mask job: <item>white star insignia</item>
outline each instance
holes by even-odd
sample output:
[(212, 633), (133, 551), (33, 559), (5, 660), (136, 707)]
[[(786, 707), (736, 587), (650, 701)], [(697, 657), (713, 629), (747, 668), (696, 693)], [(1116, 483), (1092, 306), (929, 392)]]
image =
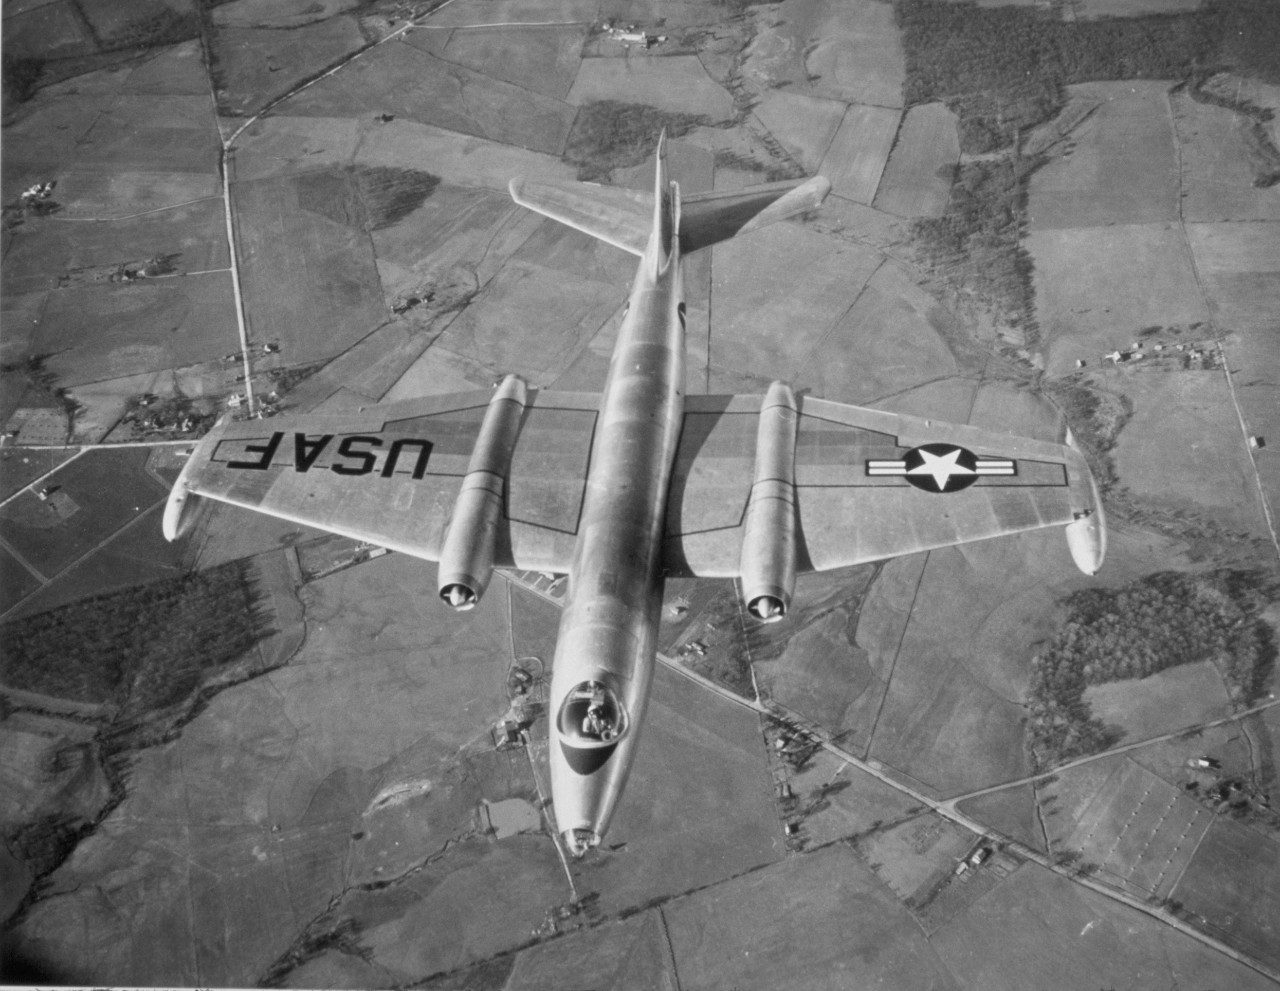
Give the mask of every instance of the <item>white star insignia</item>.
[(943, 491), (953, 475), (968, 476), (976, 474), (973, 470), (958, 464), (957, 460), (961, 453), (961, 448), (955, 448), (943, 455), (936, 455), (924, 450), (919, 452), (923, 460), (922, 464), (907, 470), (907, 475), (931, 475), (939, 491)]

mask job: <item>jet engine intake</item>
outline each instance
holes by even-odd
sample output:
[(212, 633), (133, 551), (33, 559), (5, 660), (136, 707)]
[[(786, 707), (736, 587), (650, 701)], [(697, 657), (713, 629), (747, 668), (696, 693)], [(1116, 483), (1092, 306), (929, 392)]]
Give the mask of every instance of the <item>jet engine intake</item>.
[(443, 541), (438, 571), (438, 588), (441, 599), (456, 611), (473, 609), (483, 594), (492, 576), (497, 535), (502, 510), (505, 484), (527, 397), (525, 383), (515, 375), (508, 375), (497, 388), (487, 408)]
[(785, 616), (790, 606), (796, 578), (796, 513), (794, 471), (798, 410), (793, 392), (785, 383), (774, 381), (768, 390), (761, 409), (758, 426), (754, 478), (746, 513), (739, 568), (744, 602), (749, 613), (762, 622), (777, 622)]

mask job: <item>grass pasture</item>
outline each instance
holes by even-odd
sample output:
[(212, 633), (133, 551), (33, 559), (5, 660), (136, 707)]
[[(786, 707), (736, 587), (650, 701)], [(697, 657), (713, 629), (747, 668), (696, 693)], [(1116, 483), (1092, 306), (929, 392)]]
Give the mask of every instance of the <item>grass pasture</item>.
[(831, 400), (867, 404), (898, 394), (935, 377), (960, 374), (962, 370), (933, 321), (937, 314), (937, 301), (918, 285), (906, 268), (891, 262), (878, 267), (850, 308), (836, 319), (810, 350), (793, 355), (796, 370), (792, 378), (795, 388), (811, 387), (816, 395)]
[(1099, 364), (1105, 352), (1127, 348), (1143, 327), (1204, 322), (1210, 317), (1195, 280), (1195, 274), (1182, 232), (1175, 224), (1160, 223), (1065, 230), (1033, 230), (1025, 241), (1034, 262), (1035, 310), (1047, 346), (1046, 373), (1052, 376), (1064, 375), (1080, 359)]
[(1094, 716), (1108, 726), (1117, 726), (1124, 732), (1126, 741), (1136, 741), (1229, 714), (1232, 706), (1221, 675), (1211, 661), (1178, 666), (1143, 679), (1126, 679), (1089, 686), (1083, 695)]
[(1170, 133), (1168, 82), (1125, 82), (1083, 84), (1067, 88), (1070, 100), (1096, 105), (1095, 111), (1072, 131), (1059, 152), (1030, 176), (1028, 190), (1027, 223), (1031, 231), (1169, 222), (1179, 219), (1179, 185), (1177, 149)]
[(179, 272), (226, 269), (228, 262), (222, 206), (216, 199), (206, 198), (196, 202), (136, 217), (79, 223), (53, 221), (19, 227), (5, 256), (4, 285), (6, 293), (25, 293), (102, 281), (113, 268), (128, 264), (135, 270), (152, 257), (165, 256)]
[(945, 212), (955, 166), (959, 158), (959, 141), (956, 117), (943, 103), (931, 103), (910, 108), (905, 114), (872, 204), (878, 209), (904, 218), (939, 217)]
[(525, 991), (562, 991), (565, 987), (668, 988), (675, 984), (669, 961), (669, 950), (659, 909), (639, 913), (606, 925), (581, 929), (562, 938), (541, 943), (519, 952), (510, 963), (510, 972), (503, 987), (521, 988)]
[(831, 182), (833, 193), (862, 204), (872, 205), (892, 148), (901, 115), (899, 111), (881, 106), (852, 105), (847, 110), (823, 160), (821, 171)]
[(863, 710), (882, 690), (868, 662), (867, 651), (855, 642), (854, 635), (863, 596), (878, 571), (863, 567), (842, 574), (842, 584), (814, 579), (799, 585), (792, 610), (779, 628), (762, 629), (758, 625), (747, 634), (752, 643), (749, 653), (760, 690), (770, 698), (837, 734), (859, 722), (850, 715)]
[(1253, 119), (1217, 105), (1195, 101), (1186, 91), (1171, 95), (1170, 100), (1182, 164), (1183, 216), (1188, 223), (1216, 223), (1234, 221), (1280, 220), (1280, 197), (1275, 186), (1260, 187), (1254, 183), (1260, 174), (1265, 174), (1275, 166), (1261, 158), (1249, 133), (1254, 124)]
[(212, 273), (194, 277), (147, 280), (126, 284), (107, 284), (53, 292), (30, 344), (31, 353), (51, 355), (45, 366), (61, 386), (72, 387), (85, 383), (184, 366), (215, 359), (234, 347), (237, 340), (230, 275), (225, 273)]
[(815, 95), (855, 104), (893, 108), (902, 107), (905, 74), (903, 50), (892, 5), (879, 3), (849, 4), (834, 0), (820, 0), (812, 14), (811, 33), (804, 46), (804, 60), (809, 90)]
[(1054, 853), (1073, 853), (1101, 879), (1140, 896), (1168, 897), (1214, 818), (1211, 812), (1181, 790), (1128, 758), (1113, 758), (1059, 773), (1059, 781), (1041, 788), (1042, 811)]
[(620, 305), (618, 286), (568, 276), (565, 272), (532, 264), (512, 261), (499, 272), (485, 292), (462, 311), (443, 334), (438, 343), (457, 353), (524, 376), (531, 386), (545, 387), (558, 378)]
[[(557, 26), (535, 28), (458, 30), (451, 33), (442, 53), (445, 60), (461, 65), (494, 78), (557, 100), (566, 100), (577, 75), (581, 59), (580, 52), (589, 29), (587, 24), (569, 27)], [(424, 38), (440, 32), (427, 31), (410, 34), (406, 39), (409, 44), (418, 46)]]
[(1039, 823), (1033, 786), (1028, 784), (997, 790), (960, 803), (958, 807), (963, 813), (976, 819), (985, 825), (1033, 849), (1046, 852), (1044, 835)]
[(155, 211), (186, 211), (198, 205), (197, 201), (220, 197), (220, 184), (216, 175), (188, 172), (168, 172), (114, 170), (85, 172), (71, 171), (60, 175), (56, 194), (63, 209), (57, 219), (58, 223), (43, 225), (47, 231), (59, 225), (70, 227), (67, 221), (86, 222), (96, 220), (124, 223), (132, 220), (163, 219), (159, 217), (133, 218), (133, 214), (151, 214)]
[(163, 97), (146, 94), (117, 96), (104, 107), (104, 111), (78, 143), (70, 157), (74, 167), (79, 170), (184, 172), (218, 175), (219, 141), (215, 118), (207, 96), (185, 95)]
[(911, 609), (904, 633), (897, 624), (875, 636), (867, 622), (880, 620), (870, 597), (859, 626), (858, 642), (874, 653), (893, 657), (889, 686), (870, 746), (870, 755), (911, 776), (938, 794), (960, 794), (1023, 776), (1029, 769), (1023, 743), (1029, 645), (1044, 637), (1053, 614), (1053, 594), (1078, 582), (1065, 547), (1056, 544), (1061, 535), (1011, 537), (929, 552), (919, 583), (900, 590), (896, 609)]
[(682, 989), (807, 987), (814, 988), (881, 987), (893, 991), (948, 986), (949, 976), (912, 918), (849, 847), (839, 843), (807, 856), (790, 858), (682, 899), (662, 909)]
[(1229, 819), (1216, 819), (1172, 894), (1190, 912), (1202, 917), (1209, 928), (1217, 937), (1274, 967), (1280, 967), (1280, 844), (1275, 839)]
[[(839, 243), (796, 224), (779, 224), (745, 238), (729, 240), (712, 248), (714, 306), (712, 313), (711, 367), (710, 391), (740, 391), (737, 377), (785, 377), (819, 342), (823, 334), (843, 316), (883, 259), (874, 251), (859, 244)], [(778, 258), (788, 258), (787, 266), (778, 265)]]
[(6, 613), (25, 598), (38, 590), (41, 586), (40, 580), (5, 547), (0, 544), (0, 614)]
[[(368, 234), (356, 225), (363, 214), (354, 184), (338, 173), (326, 191), (315, 186), (318, 179), (284, 178), (234, 183), (232, 194), (240, 232), (241, 276), (252, 338), (279, 341), (282, 354), (292, 364), (304, 364), (342, 352), (386, 319), (389, 314), (383, 298)], [(234, 332), (227, 339), (234, 345)]]
[(800, 819), (802, 832), (809, 849), (869, 831), (907, 815), (917, 808), (912, 799), (866, 772), (851, 766), (828, 751), (818, 750), (801, 769), (788, 775), (788, 781), (799, 803), (788, 819)]
[(287, 92), (297, 83), (316, 74), (366, 44), (355, 17), (342, 15), (286, 31), (264, 28), (221, 28), (214, 33), (211, 48), (213, 78), (217, 91), (219, 113), (229, 116), (248, 115)]
[(709, 76), (696, 55), (678, 56), (628, 59), (591, 58), (584, 59), (566, 99), (568, 103), (578, 106), (604, 101), (626, 102), (646, 105), (665, 112), (694, 114), (716, 123), (729, 119), (735, 110), (731, 94)]
[(785, 89), (773, 89), (765, 92), (753, 109), (755, 116), (792, 157), (808, 172), (817, 173), (825, 155), (845, 114), (846, 108), (839, 102)]
[(5, 54), (45, 59), (90, 54), (96, 50), (91, 30), (78, 13), (78, 4), (69, 0), (56, 0), (23, 10), (6, 11), (4, 18)]
[(49, 515), (46, 504), (39, 501), (33, 493), (25, 492), (0, 511), (0, 534), (9, 546), (52, 576), (114, 534), (134, 517), (140, 508), (148, 506), (165, 494), (163, 486), (144, 471), (148, 453), (145, 448), (123, 451), (98, 450), (87, 452), (50, 476), (44, 484), (46, 488), (56, 487), (80, 507), (80, 511), (70, 518), (51, 527), (37, 522), (40, 514)]
[(193, 39), (188, 42), (164, 46), (149, 52), (145, 60), (135, 63), (121, 89), (121, 93), (172, 96), (181, 94), (202, 96), (207, 100), (209, 96), (209, 80), (205, 68), (199, 39)]
[(884, 830), (874, 832), (860, 843), (860, 849), (869, 865), (900, 900), (910, 905), (922, 901), (937, 882), (952, 873), (957, 862), (966, 855), (975, 843), (976, 837), (968, 830), (938, 815), (931, 813), (916, 817)]
[[(1120, 433), (1112, 455), (1121, 482), (1136, 499), (1160, 513), (1187, 520), (1184, 528), (1191, 537), (1203, 536), (1212, 539), (1221, 532), (1266, 539), (1267, 530), (1252, 464), (1234, 409), (1227, 381), (1220, 372), (1136, 371), (1118, 371), (1120, 388), (1133, 404), (1133, 414)], [(1106, 384), (1115, 386), (1109, 375)]]
[(1025, 864), (992, 891), (930, 936), (930, 945), (961, 987), (999, 989), (1037, 988), (1046, 991), (1077, 991), (1082, 988), (1153, 988), (1179, 986), (1260, 991), (1274, 987), (1270, 980), (1192, 939), (1171, 931), (1157, 919), (1086, 889), (1033, 864)]
[(435, 57), (408, 44), (392, 43), (376, 48), (356, 62), (290, 99), (283, 107), (290, 115), (359, 118), (385, 114), (548, 154), (560, 155), (574, 115), (574, 107), (531, 89), (509, 83)]

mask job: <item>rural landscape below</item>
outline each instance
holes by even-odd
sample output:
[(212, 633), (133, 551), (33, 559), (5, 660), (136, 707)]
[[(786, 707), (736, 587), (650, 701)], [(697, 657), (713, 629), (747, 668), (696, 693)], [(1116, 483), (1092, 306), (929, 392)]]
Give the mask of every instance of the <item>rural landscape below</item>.
[[(16, 984), (468, 989), (1265, 989), (1280, 983), (1280, 4), (1272, 0), (538, 0), (4, 0), (0, 395), (0, 981)], [(220, 419), (330, 412), (488, 388), (512, 372), (533, 388), (592, 394), (602, 389), (637, 259), (513, 203), (511, 179), (651, 190), (658, 135), (684, 195), (825, 175), (832, 189), (818, 208), (685, 257), (686, 394), (760, 393), (780, 378), (805, 395), (1080, 447), (1099, 485), (1110, 540), (1101, 572), (1082, 575), (1058, 526), (800, 577), (784, 620), (759, 623), (733, 579), (668, 579), (644, 736), (617, 814), (600, 847), (576, 858), (562, 848), (551, 803), (547, 700), (566, 579), (552, 572), (499, 571), (474, 610), (455, 614), (437, 597), (435, 565), (371, 544), (213, 503), (175, 543), (161, 535), (167, 497), (195, 444)]]

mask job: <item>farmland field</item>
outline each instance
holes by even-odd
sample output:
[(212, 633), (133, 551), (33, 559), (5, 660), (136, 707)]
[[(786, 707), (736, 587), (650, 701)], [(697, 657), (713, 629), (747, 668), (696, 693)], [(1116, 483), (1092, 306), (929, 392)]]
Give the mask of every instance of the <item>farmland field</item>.
[(1036, 314), (1048, 345), (1045, 370), (1054, 375), (1064, 374), (1078, 359), (1097, 364), (1107, 352), (1127, 346), (1144, 326), (1186, 325), (1206, 321), (1210, 315), (1197, 285), (1191, 259), (1181, 228), (1172, 224), (1118, 225), (1068, 230), (1033, 230), (1026, 243), (1035, 265)]
[(846, 4), (835, 0), (819, 0), (810, 14), (811, 39), (804, 51), (804, 61), (812, 94), (870, 107), (901, 108), (904, 77), (903, 52), (891, 5), (883, 3)]
[(757, 118), (796, 160), (809, 172), (818, 172), (847, 108), (840, 102), (781, 89), (767, 91), (753, 110)]
[(61, 570), (104, 540), (136, 515), (138, 505), (147, 505), (164, 494), (164, 489), (143, 470), (149, 452), (142, 449), (124, 452), (94, 451), (76, 459), (48, 479), (45, 487), (55, 487), (71, 498), (84, 514), (50, 526), (39, 522), (41, 515), (49, 516), (47, 506), (28, 491), (0, 511), (0, 532), (9, 546), (50, 574)]
[(1035, 865), (1025, 864), (994, 890), (930, 937), (931, 945), (962, 987), (1012, 991), (1033, 987), (1050, 991), (1077, 991), (1081, 988), (1229, 987), (1238, 991), (1258, 991), (1275, 986), (1268, 979), (1210, 949), (1183, 937), (1143, 913), (1082, 888)]
[(1067, 88), (1071, 99), (1097, 108), (1071, 132), (1065, 150), (1031, 175), (1028, 198), (1028, 225), (1032, 231), (1085, 228), (1115, 225), (1158, 224), (1179, 218), (1178, 157), (1171, 137), (1167, 91), (1170, 84), (1161, 82), (1091, 83)]
[(1019, 842), (1042, 852), (1046, 852), (1045, 838), (1038, 819), (1035, 794), (1032, 784), (1002, 789), (959, 803), (960, 810)]
[(566, 101), (576, 106), (596, 101), (608, 100), (649, 105), (662, 110), (699, 114), (711, 121), (723, 121), (733, 114), (733, 100), (730, 94), (710, 77), (696, 56), (672, 56), (659, 58), (615, 59), (596, 58), (584, 59)]
[[(585, 24), (577, 27), (552, 26), (518, 33), (499, 29), (491, 30), (482, 29), (451, 32), (441, 53), (445, 59), (514, 85), (559, 100), (566, 100), (579, 68), (581, 46), (589, 30)], [(410, 44), (417, 45), (436, 32), (421, 32), (408, 38)]]
[(1172, 893), (1189, 911), (1201, 916), (1225, 941), (1275, 966), (1280, 964), (1280, 843), (1246, 826), (1227, 819), (1217, 819), (1210, 829), (1191, 864)]
[(1134, 404), (1134, 414), (1121, 432), (1113, 454), (1118, 472), (1133, 495), (1164, 512), (1188, 514), (1216, 529), (1265, 537), (1266, 526), (1249, 455), (1232, 403), (1227, 383), (1220, 372), (1160, 372), (1148, 369), (1123, 376), (1121, 388)]
[(1089, 686), (1083, 695), (1094, 716), (1105, 724), (1118, 727), (1125, 733), (1125, 742), (1132, 742), (1227, 715), (1231, 710), (1231, 704), (1221, 675), (1212, 662), (1205, 661), (1196, 664), (1180, 665), (1145, 679), (1128, 679)]
[(243, 115), (284, 94), (297, 82), (319, 72), (365, 44), (355, 17), (338, 16), (326, 20), (287, 31), (264, 28), (222, 28), (217, 33), (214, 48), (220, 92), (218, 101), (220, 112), (229, 115)]
[(877, 986), (890, 989), (951, 988), (952, 980), (909, 915), (851, 850), (838, 843), (804, 858), (792, 858), (693, 895), (664, 908), (681, 988), (691, 991), (729, 987), (747, 989), (798, 986), (817, 989)]
[(561, 153), (575, 111), (566, 103), (442, 60), (406, 44), (392, 43), (379, 47), (346, 71), (326, 78), (286, 102), (282, 108), (291, 115), (359, 118), (375, 106), (380, 113), (556, 155)]
[[(340, 353), (388, 317), (368, 236), (350, 221), (344, 222), (339, 217), (358, 218), (353, 186), (338, 172), (327, 193), (292, 177), (236, 183), (232, 188), (241, 234), (242, 277), (248, 308), (250, 335), (260, 341), (277, 341), (290, 363), (302, 364)], [(223, 339), (235, 343), (233, 333)]]
[(1247, 133), (1254, 121), (1220, 106), (1195, 101), (1185, 92), (1170, 97), (1182, 163), (1183, 215), (1188, 223), (1218, 223), (1232, 221), (1280, 220), (1280, 198), (1274, 186), (1262, 189), (1253, 184), (1256, 174), (1254, 163), (1257, 153), (1247, 139)]
[(831, 182), (834, 193), (869, 206), (873, 201), (893, 145), (901, 114), (898, 110), (877, 106), (852, 105), (848, 108), (823, 160), (821, 171)]
[(912, 107), (906, 112), (874, 199), (875, 208), (905, 218), (936, 217), (943, 215), (949, 197), (953, 171), (959, 159), (959, 140), (956, 117), (945, 105), (936, 103)]
[[(126, 284), (105, 284), (76, 289), (67, 288), (51, 294), (40, 324), (33, 333), (32, 348), (51, 355), (44, 366), (65, 387), (214, 360), (233, 347), (237, 341), (230, 276), (222, 272), (184, 278), (147, 280)], [(84, 335), (84, 313), (94, 313), (93, 335)]]

